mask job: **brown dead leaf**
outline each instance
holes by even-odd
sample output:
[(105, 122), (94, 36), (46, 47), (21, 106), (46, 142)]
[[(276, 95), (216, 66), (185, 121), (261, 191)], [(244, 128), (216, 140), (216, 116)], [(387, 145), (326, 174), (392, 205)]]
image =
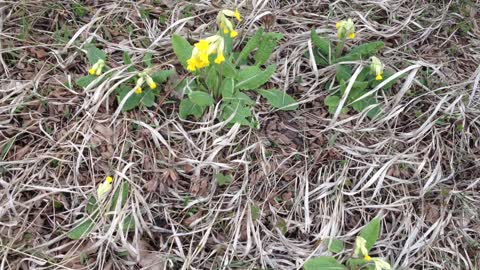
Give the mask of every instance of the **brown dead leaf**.
[(437, 206), (437, 205), (430, 203), (426, 203), (425, 208), (425, 221), (431, 224), (435, 223), (440, 217), (440, 207)]
[(155, 179), (150, 179), (152, 180), (147, 181), (144, 186), (147, 191), (150, 192), (155, 192), (157, 190), (159, 182)]
[[(20, 160), (27, 156), (28, 153), (30, 152), (31, 148), (29, 145), (26, 145), (21, 148), (16, 150), (15, 153), (12, 158), (14, 160)], [(16, 146), (15, 148), (17, 148)]]
[(202, 211), (198, 211), (198, 212), (191, 216), (183, 220), (182, 223), (183, 224), (186, 226), (190, 227), (193, 222), (199, 219), (203, 215)]

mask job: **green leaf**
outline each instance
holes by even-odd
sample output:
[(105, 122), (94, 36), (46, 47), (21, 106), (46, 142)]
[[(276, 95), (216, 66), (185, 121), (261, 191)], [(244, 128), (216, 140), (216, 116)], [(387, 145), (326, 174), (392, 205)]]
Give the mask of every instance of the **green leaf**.
[(129, 184), (127, 181), (123, 181), (119, 188), (116, 189), (114, 194), (113, 195), (111, 204), (110, 211), (114, 211), (118, 202), (120, 201), (121, 209), (125, 204), (129, 194)]
[(264, 30), (263, 28), (259, 28), (257, 31), (250, 39), (246, 44), (243, 49), (240, 53), (237, 59), (237, 63), (242, 61), (243, 60), (247, 59), (250, 53), (259, 46), (259, 44), (263, 35)]
[(147, 52), (144, 56), (142, 60), (144, 64), (148, 67), (152, 67), (153, 65), (152, 61), (153, 53), (149, 52)]
[[(140, 94), (132, 93), (132, 95), (128, 98), (126, 102), (122, 108), (122, 111), (128, 111), (133, 109), (137, 107), (140, 103), (143, 94)], [(120, 104), (126, 96), (131, 90), (131, 88), (125, 85), (120, 85), (116, 90), (118, 103)]]
[(298, 107), (297, 101), (283, 91), (277, 89), (263, 90), (259, 89), (258, 92), (263, 97), (267, 99), (268, 103), (272, 105), (273, 107), (286, 111), (296, 110)]
[(135, 230), (135, 221), (132, 215), (130, 214), (126, 216), (123, 221), (123, 232), (127, 233)]
[(366, 241), (366, 247), (369, 252), (379, 237), (380, 229), (380, 219), (378, 218), (374, 218), (362, 229), (359, 235), (359, 236), (363, 237)]
[[(127, 51), (124, 51), (123, 56), (123, 60), (125, 65), (132, 65), (132, 62), (130, 57)], [(130, 72), (134, 72), (135, 70), (136, 69), (132, 66), (131, 66), (126, 69)]]
[(227, 78), (235, 78), (237, 75), (237, 71), (235, 67), (230, 61), (231, 60), (227, 60), (222, 63), (223, 72), (223, 76)]
[(218, 89), (219, 80), (219, 76), (216, 70), (216, 66), (212, 66), (208, 69), (207, 74), (206, 83), (209, 90), (213, 93), (217, 93)]
[(191, 57), (192, 49), (193, 51), (193, 46), (184, 38), (176, 34), (175, 33), (172, 37), (172, 45), (174, 52), (182, 65), (186, 68), (187, 62), (187, 60)]
[(98, 204), (96, 199), (92, 194), (89, 199), (86, 208), (86, 212), (91, 215), (92, 214), (98, 209)]
[(214, 104), (214, 100), (211, 95), (205, 92), (201, 91), (191, 91), (188, 95), (189, 99), (195, 104), (199, 105), (200, 106), (209, 106)]
[(234, 81), (233, 79), (227, 79), (224, 79), (222, 83), (221, 90), (220, 88), (221, 94), (223, 99), (231, 98), (235, 94)]
[(180, 104), (179, 109), (179, 117), (182, 119), (186, 119), (189, 115), (193, 115), (196, 118), (200, 118), (203, 114), (205, 107), (201, 106), (200, 106), (194, 103), (189, 99), (183, 99)]
[(16, 137), (12, 137), (3, 145), (0, 157), (0, 160), (4, 160), (5, 159), (7, 155), (14, 143), (16, 139)]
[(339, 253), (343, 251), (344, 247), (344, 246), (343, 242), (337, 239), (333, 239), (333, 238), (328, 240), (328, 247), (329, 251), (333, 252), (334, 253)]
[(87, 217), (80, 223), (70, 231), (67, 233), (67, 237), (73, 240), (77, 240), (83, 237), (88, 235), (92, 230), (93, 229), (95, 224), (91, 218)]
[(328, 106), (328, 111), (333, 114), (335, 113), (340, 101), (340, 97), (333, 95), (329, 95), (331, 96), (326, 97), (324, 101), (324, 104)]
[(339, 84), (343, 79), (345, 82), (347, 81), (351, 78), (352, 74), (352, 71), (350, 67), (346, 65), (336, 65), (336, 79)]
[(94, 45), (90, 43), (90, 44), (85, 45), (85, 49), (87, 54), (87, 56), (89, 63), (93, 65), (93, 64), (97, 63), (98, 60), (102, 59), (102, 60), (106, 61), (106, 53), (103, 51), (99, 49)]
[(163, 71), (159, 71), (152, 74), (151, 77), (157, 84), (163, 83), (163, 82), (167, 81), (168, 78), (176, 72), (173, 70), (161, 70)]
[(307, 270), (343, 270), (347, 268), (342, 264), (338, 262), (335, 258), (326, 256), (321, 256), (319, 257), (313, 258), (307, 261), (304, 265), (304, 269)]
[(231, 118), (230, 123), (238, 123), (242, 125), (248, 126), (254, 128), (254, 123), (249, 119), (252, 115), (251, 108), (247, 107), (243, 102), (237, 100), (233, 100), (230, 102), (223, 103), (221, 108), (222, 112), (221, 116), (222, 116), (223, 120), (227, 120), (228, 119), (233, 115), (234, 115), (232, 119)]
[(256, 66), (265, 64), (277, 45), (278, 41), (282, 38), (283, 38), (283, 35), (278, 35), (278, 33), (266, 33), (268, 34), (264, 34), (258, 47), (258, 49), (254, 57)]
[(151, 107), (155, 105), (155, 95), (153, 91), (151, 90), (146, 90), (144, 94), (142, 99), (142, 103), (147, 107)]
[(379, 50), (384, 47), (384, 43), (381, 41), (374, 41), (376, 42), (371, 42), (360, 45), (353, 48), (344, 56), (337, 59), (336, 58), (336, 62), (347, 61), (351, 61), (363, 59), (366, 59), (378, 53)]
[(319, 37), (315, 29), (313, 29), (311, 30), (311, 34), (310, 36), (313, 44), (327, 61), (331, 58), (329, 57), (331, 52), (330, 45), (330, 41), (327, 39)]
[(225, 175), (221, 173), (217, 174), (216, 173), (215, 178), (216, 180), (219, 185), (220, 186), (224, 186), (230, 184), (232, 180), (232, 176), (230, 175)]
[(88, 87), (94, 80), (98, 78), (97, 76), (93, 75), (88, 75), (83, 77), (82, 77), (76, 80), (76, 84), (81, 87), (84, 88)]
[(263, 71), (259, 68), (255, 66), (248, 67), (239, 71), (237, 78), (236, 88), (242, 90), (249, 90), (256, 89), (267, 82), (276, 70), (276, 65), (270, 65)]
[(242, 92), (236, 92), (231, 98), (231, 99), (235, 99), (243, 103), (243, 104), (250, 105), (255, 105), (256, 103), (246, 94)]

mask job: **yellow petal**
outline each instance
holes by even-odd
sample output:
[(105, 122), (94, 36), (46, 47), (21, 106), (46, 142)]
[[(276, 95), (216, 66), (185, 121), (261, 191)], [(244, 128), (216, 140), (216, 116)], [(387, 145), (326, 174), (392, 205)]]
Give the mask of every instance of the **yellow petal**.
[(216, 64), (220, 64), (225, 61), (225, 58), (223, 54), (220, 54), (216, 57), (215, 62)]
[(240, 22), (241, 20), (241, 15), (238, 10), (237, 8), (234, 13), (234, 17)]
[(195, 43), (195, 47), (199, 49), (201, 51), (207, 51), (209, 46), (209, 42), (205, 40), (201, 40), (197, 43)]
[(365, 255), (364, 258), (364, 260), (369, 261), (373, 260), (372, 259), (369, 255)]
[(224, 34), (228, 34), (229, 32), (230, 31), (226, 28), (223, 28), (223, 32)]
[(141, 94), (142, 92), (142, 88), (140, 87), (136, 87), (135, 92), (137, 94)]
[(230, 34), (231, 39), (232, 38), (235, 38), (238, 34), (235, 30), (232, 30)]
[(113, 178), (111, 176), (107, 176), (105, 180), (106, 182), (111, 183), (113, 182)]
[(354, 39), (355, 37), (355, 33), (350, 33), (348, 37), (351, 39)]
[(339, 29), (341, 27), (342, 23), (343, 22), (337, 22), (336, 25), (336, 29)]
[(378, 81), (383, 79), (382, 75), (380, 74), (378, 74), (375, 79)]
[(88, 71), (90, 75), (94, 75), (96, 71), (95, 69), (91, 68), (92, 69), (88, 69), (90, 70)]

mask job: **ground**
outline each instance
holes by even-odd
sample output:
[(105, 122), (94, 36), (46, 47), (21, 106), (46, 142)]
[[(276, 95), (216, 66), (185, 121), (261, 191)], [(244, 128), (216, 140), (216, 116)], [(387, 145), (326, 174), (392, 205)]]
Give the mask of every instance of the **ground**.
[[(180, 77), (188, 74), (178, 63), (171, 46), (173, 32), (195, 41), (213, 28), (216, 13), (223, 7), (235, 8), (235, 1), (65, 1), (27, 0), (3, 2), (0, 13), (0, 231), (1, 269), (300, 269), (307, 258), (331, 254), (325, 241), (334, 238), (344, 242), (345, 250), (335, 256), (341, 261), (351, 255), (357, 232), (374, 217), (382, 217), (380, 239), (371, 254), (388, 260), (394, 269), (480, 269), (480, 15), (480, 4), (473, 1), (392, 1), (309, 1), (238, 1), (243, 18), (236, 43), (237, 48), (261, 26), (285, 35), (269, 61), (278, 65), (270, 84), (287, 92), (300, 102), (299, 110), (288, 112), (274, 111), (260, 98), (254, 111), (260, 124), (258, 130), (237, 126), (228, 128), (218, 123), (213, 106), (200, 120), (178, 118), (178, 100), (166, 83), (159, 106), (120, 112), (114, 92), (116, 82), (129, 73), (121, 67), (125, 50), (139, 66), (145, 54), (151, 53), (155, 69), (175, 69)], [(351, 111), (334, 118), (322, 102), (328, 94), (326, 86), (335, 75), (335, 67), (315, 67), (308, 56), (310, 29), (334, 37), (335, 22), (350, 17), (356, 22), (357, 36), (353, 43), (381, 40), (387, 43), (380, 56), (386, 66), (396, 72), (406, 70), (406, 76), (393, 87), (391, 92), (380, 97), (385, 109), (381, 117), (371, 120), (363, 114)], [(128, 186), (126, 200), (97, 219), (91, 232), (77, 240), (67, 234), (85, 218), (89, 200), (108, 174), (114, 178), (111, 196)], [(110, 64), (117, 72), (99, 87), (83, 89), (75, 85), (75, 80), (87, 74), (89, 66), (82, 47), (92, 41), (108, 53)], [(220, 173), (232, 175), (231, 182), (221, 183), (215, 175)]]

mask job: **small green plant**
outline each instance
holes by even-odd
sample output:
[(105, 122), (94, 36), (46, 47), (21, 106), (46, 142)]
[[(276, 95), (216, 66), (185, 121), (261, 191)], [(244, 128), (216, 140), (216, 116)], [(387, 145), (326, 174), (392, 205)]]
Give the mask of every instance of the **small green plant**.
[[(160, 90), (159, 85), (165, 82), (175, 72), (172, 70), (166, 70), (156, 71), (153, 66), (151, 53), (147, 53), (143, 59), (143, 64), (147, 67), (139, 72), (133, 65), (129, 55), (126, 51), (123, 56), (124, 64), (129, 66), (127, 70), (137, 75), (121, 84), (115, 91), (117, 95), (118, 102), (122, 107), (122, 111), (129, 111), (142, 105), (146, 107), (153, 107), (156, 103), (155, 98), (160, 95)], [(110, 75), (105, 74), (104, 78), (98, 79), (108, 68), (106, 65), (107, 57), (105, 52), (99, 49), (94, 44), (89, 44), (85, 46), (85, 51), (87, 55), (88, 61), (92, 66), (89, 70), (89, 75), (80, 78), (75, 82), (79, 87), (86, 88), (96, 81), (95, 87)], [(145, 84), (148, 86), (148, 90), (143, 89)]]
[[(351, 258), (347, 259), (345, 264), (340, 263), (338, 260), (331, 256), (322, 256), (309, 259), (304, 265), (304, 270), (323, 270), (327, 269), (344, 270), (358, 270), (362, 269), (373, 270), (390, 270), (391, 268), (390, 264), (381, 258), (376, 257), (372, 257), (368, 254), (378, 239), (380, 231), (380, 218), (374, 218), (363, 228), (357, 237), (355, 243), (353, 254)], [(328, 239), (328, 249), (333, 253), (341, 253), (345, 249), (342, 241), (335, 239)]]
[[(375, 97), (375, 93), (367, 94), (376, 87), (384, 80), (393, 75), (393, 73), (384, 69), (384, 66), (378, 58), (374, 56), (385, 44), (380, 41), (371, 42), (355, 46), (344, 53), (346, 40), (355, 38), (355, 26), (352, 20), (349, 19), (345, 21), (341, 21), (336, 24), (338, 40), (334, 42), (325, 37), (320, 37), (313, 28), (311, 31), (311, 40), (314, 47), (313, 56), (317, 65), (324, 66), (335, 65), (336, 69), (336, 74), (335, 79), (338, 87), (333, 86), (328, 89), (332, 92), (324, 101), (327, 106), (330, 113), (335, 113), (341, 100), (345, 93), (348, 87), (348, 83), (353, 74), (352, 68), (353, 64), (345, 64), (341, 62), (349, 62), (361, 60), (371, 59), (370, 67), (364, 68), (358, 75), (348, 93), (345, 104), (349, 106), (343, 106), (341, 112), (346, 114), (350, 105), (356, 112), (361, 112), (370, 105), (373, 105), (366, 115), (371, 118), (379, 114), (380, 110), (380, 105)], [(385, 91), (391, 88), (395, 80), (393, 80), (382, 87)], [(336, 43), (335, 47), (331, 46)]]
[[(97, 220), (101, 214), (108, 215), (112, 215), (115, 211), (117, 204), (120, 203), (121, 208), (124, 206), (129, 195), (129, 183), (125, 181), (120, 184), (119, 188), (116, 189), (110, 201), (108, 201), (109, 197), (106, 195), (111, 191), (113, 179), (111, 176), (107, 176), (104, 182), (103, 182), (97, 187), (96, 196), (91, 195), (86, 206), (86, 217), (82, 220), (71, 230), (66, 235), (71, 239), (76, 240), (87, 236), (94, 228)], [(126, 215), (123, 219), (123, 231), (128, 232), (134, 229), (135, 225), (133, 217), (130, 215)], [(109, 212), (105, 213), (108, 208)]]
[[(261, 89), (263, 85), (268, 82), (276, 69), (276, 65), (269, 65), (263, 68), (282, 35), (277, 33), (265, 33), (261, 27), (239, 52), (232, 51), (233, 38), (238, 35), (230, 18), (235, 18), (241, 22), (239, 10), (221, 10), (217, 17), (217, 24), (220, 30), (214, 35), (200, 40), (192, 46), (186, 39), (178, 35), (172, 36), (172, 44), (174, 51), (183, 67), (193, 74), (180, 83), (177, 89), (183, 97), (180, 104), (179, 111), (180, 118), (185, 119), (189, 116), (200, 118), (207, 108), (219, 101), (220, 115), (221, 120), (227, 121), (231, 124), (237, 123), (251, 127), (257, 127), (258, 124), (252, 112), (256, 102), (248, 95), (246, 91), (254, 91), (263, 97), (275, 108), (283, 110), (295, 110), (298, 106), (297, 102), (283, 91), (276, 89)], [(251, 60), (250, 56), (254, 51), (255, 53)]]

